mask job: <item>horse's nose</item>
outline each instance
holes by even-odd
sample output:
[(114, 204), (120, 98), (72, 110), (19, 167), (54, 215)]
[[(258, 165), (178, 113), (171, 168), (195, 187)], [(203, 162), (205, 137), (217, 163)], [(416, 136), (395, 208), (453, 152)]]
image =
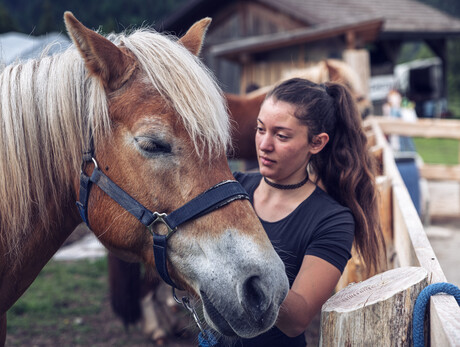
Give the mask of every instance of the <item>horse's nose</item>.
[(244, 281), (242, 288), (242, 305), (246, 313), (256, 322), (263, 321), (263, 317), (269, 308), (271, 301), (268, 296), (266, 292), (268, 288), (266, 287), (258, 276), (251, 276)]

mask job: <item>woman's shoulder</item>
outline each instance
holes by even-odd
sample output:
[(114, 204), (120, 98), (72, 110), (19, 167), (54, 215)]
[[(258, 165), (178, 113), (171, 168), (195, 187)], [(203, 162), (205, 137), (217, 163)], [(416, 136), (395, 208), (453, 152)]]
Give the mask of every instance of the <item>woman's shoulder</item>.
[(316, 209), (318, 214), (322, 215), (341, 214), (348, 215), (352, 216), (351, 210), (347, 207), (342, 205), (333, 198), (326, 192), (324, 190), (317, 186), (315, 190), (311, 196), (311, 202), (314, 202), (315, 209)]

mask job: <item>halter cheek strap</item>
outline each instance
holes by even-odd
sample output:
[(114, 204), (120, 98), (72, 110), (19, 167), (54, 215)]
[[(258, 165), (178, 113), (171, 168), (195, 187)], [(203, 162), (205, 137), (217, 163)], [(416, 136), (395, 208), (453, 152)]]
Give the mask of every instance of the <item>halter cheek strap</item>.
[[(178, 226), (209, 213), (235, 200), (250, 198), (242, 186), (236, 181), (231, 180), (221, 182), (201, 194), (168, 215), (163, 213), (152, 212), (146, 208), (117, 185), (107, 176), (100, 170), (95, 159), (91, 158), (95, 166), (91, 176), (87, 176), (82, 169), (80, 177), (80, 190), (79, 201), (77, 201), (77, 206), (82, 219), (89, 228), (88, 209), (88, 203), (90, 191), (93, 183), (95, 184), (116, 202), (140, 221), (152, 233), (154, 254), (155, 261), (158, 272), (164, 281), (173, 287), (177, 287), (170, 277), (167, 268), (167, 241), (172, 234), (176, 232)], [(161, 235), (154, 231), (154, 227), (156, 223), (161, 223), (165, 224), (168, 230), (167, 234)]]

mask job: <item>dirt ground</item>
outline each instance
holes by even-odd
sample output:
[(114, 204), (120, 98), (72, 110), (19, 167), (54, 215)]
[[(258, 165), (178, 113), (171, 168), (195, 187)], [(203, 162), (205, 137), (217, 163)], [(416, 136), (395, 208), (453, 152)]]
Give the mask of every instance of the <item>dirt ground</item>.
[(460, 259), (460, 183), (452, 181), (430, 181), (428, 184), (429, 200), (430, 222), (425, 226), (425, 230), (435, 253), (446, 277), (448, 282), (460, 287), (460, 273), (459, 269)]
[(143, 347), (155, 346), (178, 347), (188, 347), (197, 346), (196, 340), (196, 336), (190, 332), (184, 332), (173, 337), (161, 344), (156, 344), (145, 337), (142, 333), (140, 324), (133, 326), (127, 331), (121, 322), (112, 312), (108, 299), (103, 302), (103, 309), (97, 315), (83, 316), (78, 317), (79, 322), (73, 321), (68, 324), (81, 324), (93, 328), (86, 331), (77, 330), (73, 333), (68, 331), (58, 334), (53, 328), (43, 329), (39, 332), (29, 331), (25, 331), (7, 335), (6, 347), (20, 346), (39, 347), (70, 346), (114, 347), (118, 346)]

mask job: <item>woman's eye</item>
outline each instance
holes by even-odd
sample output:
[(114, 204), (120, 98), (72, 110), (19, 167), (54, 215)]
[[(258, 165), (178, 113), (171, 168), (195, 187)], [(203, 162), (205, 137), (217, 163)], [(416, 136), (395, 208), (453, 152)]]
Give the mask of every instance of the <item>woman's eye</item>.
[(285, 135), (281, 134), (277, 134), (278, 138), (282, 140), (287, 140), (289, 137)]
[(261, 133), (264, 132), (264, 129), (260, 127), (257, 127), (255, 128), (257, 132)]
[(151, 138), (143, 137), (135, 137), (135, 140), (141, 150), (142, 150), (149, 153), (170, 153), (171, 151), (171, 146), (168, 144)]

